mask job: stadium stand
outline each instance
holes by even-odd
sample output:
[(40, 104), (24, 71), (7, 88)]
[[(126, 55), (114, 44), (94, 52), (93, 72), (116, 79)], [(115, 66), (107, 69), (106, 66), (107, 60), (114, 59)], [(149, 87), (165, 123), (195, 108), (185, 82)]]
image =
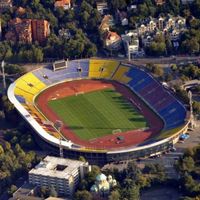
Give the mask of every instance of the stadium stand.
[(182, 105), (158, 82), (150, 75), (143, 70), (136, 67), (132, 67), (121, 64), (117, 61), (107, 60), (102, 60), (92, 59), (90, 60), (79, 60), (67, 62), (67, 67), (59, 70), (54, 71), (50, 68), (42, 68), (34, 71), (25, 75), (16, 81), (15, 93), (17, 100), (23, 104), (26, 102), (32, 102), (35, 95), (48, 85), (68, 80), (80, 78), (87, 78), (88, 76), (91, 78), (109, 78), (126, 84), (137, 94), (163, 119), (165, 123), (165, 129), (167, 130), (170, 128), (175, 127), (179, 125), (184, 124), (184, 120), (186, 116), (186, 111)]
[(114, 80), (118, 81), (122, 83), (128, 83), (132, 78), (126, 76), (126, 73), (131, 69), (127, 66), (120, 65), (119, 67), (113, 75), (112, 80)]
[(119, 65), (119, 62), (118, 61), (110, 60), (100, 60), (92, 59), (90, 60), (90, 64), (89, 69), (90, 67), (89, 73), (89, 77), (92, 78), (111, 78), (111, 77)]
[(125, 73), (129, 80), (126, 84), (151, 107), (163, 120), (165, 124), (164, 130), (168, 130), (171, 128), (173, 128), (185, 123), (186, 114), (186, 110), (185, 109), (180, 102), (175, 99), (166, 89), (162, 87), (160, 83), (155, 80), (151, 75), (147, 73), (143, 70), (137, 68), (137, 67), (128, 69), (123, 66), (122, 67), (120, 66), (113, 77), (114, 80), (117, 80), (121, 82), (121, 78)]
[[(174, 142), (171, 141), (175, 139), (175, 134), (177, 135), (187, 131), (188, 122), (186, 122), (186, 108), (166, 89), (155, 79), (148, 73), (140, 69), (135, 66), (117, 61), (94, 59), (86, 59), (84, 60), (65, 61), (66, 66), (61, 65), (57, 62), (56, 71), (52, 66), (41, 68), (26, 74), (14, 82), (8, 89), (8, 96), (10, 100), (15, 106), (16, 108), (40, 136), (45, 141), (58, 147), (60, 143), (60, 135), (48, 120), (40, 112), (34, 104), (34, 97), (49, 86), (74, 79), (95, 78), (99, 79), (104, 78), (117, 81), (127, 86), (139, 97), (163, 120), (164, 124), (163, 132), (170, 132), (177, 129), (176, 133), (170, 135), (170, 138), (158, 139), (155, 144), (146, 142), (145, 146), (142, 144), (136, 147), (119, 148), (111, 150), (104, 150), (107, 152), (106, 157), (100, 150), (77, 144), (65, 138), (62, 142), (63, 148), (71, 153), (71, 155), (82, 155), (83, 152), (88, 152), (88, 154), (84, 154), (89, 160), (99, 160), (103, 163), (106, 159), (110, 162), (126, 159), (130, 156), (131, 159), (141, 157), (149, 156), (153, 153), (157, 152), (161, 152), (173, 147)], [(72, 147), (72, 152), (68, 151)], [(95, 155), (91, 155), (93, 151)]]
[(61, 70), (53, 71), (51, 67), (42, 68), (34, 71), (33, 74), (43, 82), (47, 85), (53, 84), (54, 83), (61, 82), (68, 79), (84, 78), (88, 77), (89, 65), (89, 60), (80, 60), (75, 61), (69, 61), (67, 67)]

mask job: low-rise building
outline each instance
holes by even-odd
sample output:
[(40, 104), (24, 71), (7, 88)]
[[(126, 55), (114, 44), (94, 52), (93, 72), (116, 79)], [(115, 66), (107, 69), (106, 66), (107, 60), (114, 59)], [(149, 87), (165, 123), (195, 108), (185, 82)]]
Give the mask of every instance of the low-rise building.
[(29, 19), (24, 19), (16, 18), (11, 20), (10, 20), (8, 24), (9, 30), (5, 35), (6, 40), (12, 41), (14, 42), (18, 41), (26, 43), (31, 43), (33, 39), (32, 37), (32, 33), (31, 20)]
[(105, 43), (105, 45), (108, 50), (117, 50), (121, 48), (121, 42), (122, 42), (121, 38), (116, 32), (108, 31), (105, 33), (104, 34), (104, 38), (103, 36)]
[(0, 0), (0, 11), (3, 10), (8, 9), (12, 7), (12, 0)]
[(47, 20), (39, 19), (33, 19), (32, 21), (31, 19), (32, 27), (32, 36), (34, 41), (38, 41), (40, 43), (44, 42), (46, 40), (50, 33), (50, 25), (48, 21)]
[(54, 5), (55, 9), (58, 8), (64, 8), (62, 9), (67, 10), (71, 8), (71, 0), (59, 0), (55, 1)]
[(45, 20), (35, 19), (24, 19), (17, 18), (10, 20), (10, 22), (8, 24), (8, 28), (9, 30), (5, 35), (6, 40), (13, 41), (15, 42), (18, 41), (26, 43), (32, 43), (33, 41), (37, 41), (40, 43), (44, 42), (47, 38), (49, 36), (50, 32), (49, 22)]
[(110, 30), (110, 27), (114, 26), (115, 23), (114, 22), (113, 16), (111, 15), (105, 15), (103, 18), (99, 27), (99, 29), (102, 33)]
[(171, 41), (171, 42), (176, 44), (177, 46), (178, 40), (179, 40), (182, 33), (185, 32), (186, 28), (186, 19), (180, 16), (174, 17), (170, 15), (166, 15), (168, 16), (160, 16), (157, 18), (151, 18), (151, 17), (144, 20), (139, 24), (137, 25), (138, 27), (137, 29), (139, 37), (143, 40), (142, 41), (143, 46), (149, 46), (151, 42), (157, 34), (161, 34), (165, 36), (168, 35)]
[(96, 5), (98, 11), (101, 15), (105, 14), (108, 10), (108, 3), (105, 1), (98, 1), (97, 0)]
[(155, 0), (155, 2), (157, 6), (165, 4), (165, 0)]
[(131, 31), (121, 36), (122, 38), (122, 39), (126, 53), (126, 55), (129, 59), (132, 58), (138, 54), (139, 50), (139, 42), (138, 35), (136, 31)]
[(117, 13), (119, 19), (119, 23), (120, 22), (122, 26), (124, 26), (128, 25), (129, 21), (128, 23), (127, 13), (123, 11), (120, 12), (119, 10)]
[(80, 180), (84, 178), (86, 171), (87, 173), (90, 169), (89, 163), (80, 161), (61, 158), (55, 157), (47, 156), (44, 160), (39, 163), (35, 168), (30, 171), (29, 172), (29, 183), (39, 186), (53, 186), (58, 193), (64, 195), (68, 196), (72, 196)]

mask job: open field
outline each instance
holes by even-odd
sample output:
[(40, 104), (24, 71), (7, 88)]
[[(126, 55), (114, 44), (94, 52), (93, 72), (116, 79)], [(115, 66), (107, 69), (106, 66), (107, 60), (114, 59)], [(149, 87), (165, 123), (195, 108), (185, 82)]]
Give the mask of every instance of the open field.
[(57, 115), (70, 129), (74, 131), (77, 136), (84, 140), (89, 140), (104, 136), (106, 135), (113, 134), (113, 130), (119, 129), (123, 132), (144, 128), (147, 128), (147, 122), (143, 116), (133, 107), (133, 105), (118, 92), (113, 89), (105, 89), (87, 93), (76, 95), (54, 100), (49, 100), (48, 105)]

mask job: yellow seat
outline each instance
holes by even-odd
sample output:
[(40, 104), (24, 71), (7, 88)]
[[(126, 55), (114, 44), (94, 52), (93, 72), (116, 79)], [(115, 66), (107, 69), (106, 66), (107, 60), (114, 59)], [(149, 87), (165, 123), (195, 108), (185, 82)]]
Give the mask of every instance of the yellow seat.
[(34, 94), (33, 96), (33, 94), (23, 90), (24, 89), (21, 89), (17, 87), (15, 87), (14, 92), (15, 95), (17, 95), (21, 96), (28, 102), (32, 103), (33, 99)]
[(119, 65), (119, 62), (118, 61), (108, 60), (100, 60), (92, 59), (91, 61), (90, 59), (89, 73), (89, 77), (92, 78), (110, 78), (113, 74)]
[(129, 70), (130, 68), (126, 66), (120, 65), (120, 66), (117, 70), (113, 76), (113, 77), (112, 79), (123, 83), (127, 83), (131, 80), (133, 79), (127, 76), (126, 75), (126, 74)]
[(32, 102), (33, 100), (34, 95), (35, 95), (41, 91), (42, 89), (46, 87), (46, 85), (31, 73), (27, 73), (16, 81), (16, 86), (14, 92), (17, 95), (23, 96), (28, 102)]

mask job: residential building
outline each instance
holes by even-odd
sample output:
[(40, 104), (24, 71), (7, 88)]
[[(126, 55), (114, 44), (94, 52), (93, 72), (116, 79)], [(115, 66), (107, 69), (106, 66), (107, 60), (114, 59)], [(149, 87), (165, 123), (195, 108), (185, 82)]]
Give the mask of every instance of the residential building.
[(105, 15), (103, 18), (99, 27), (99, 29), (102, 33), (110, 30), (110, 26), (111, 28), (114, 24), (114, 20), (112, 15)]
[(136, 31), (131, 31), (121, 36), (122, 38), (122, 39), (126, 53), (126, 56), (130, 59), (137, 55), (139, 51), (139, 42), (138, 35)]
[(137, 8), (137, 4), (131, 4), (131, 5), (127, 7), (128, 12), (129, 11), (138, 9)]
[(31, 19), (24, 19), (17, 18), (10, 20), (10, 22), (8, 24), (9, 30), (5, 35), (6, 40), (14, 41), (14, 42), (18, 41), (26, 43), (32, 43), (33, 41), (37, 41), (40, 43), (44, 42), (50, 33), (49, 22), (45, 20)]
[(26, 183), (20, 187), (17, 191), (13, 193), (13, 198), (11, 199), (16, 200), (43, 200), (43, 198), (35, 197), (34, 195), (34, 191), (36, 188), (37, 187), (30, 184)]
[(174, 17), (170, 15), (166, 15), (168, 16), (160, 16), (157, 18), (151, 18), (151, 17), (144, 20), (139, 24), (137, 25), (138, 27), (137, 29), (139, 37), (141, 37), (143, 46), (149, 46), (151, 42), (157, 34), (161, 34), (165, 36), (168, 35), (172, 43), (176, 44), (176, 47), (179, 42), (180, 37), (183, 32), (185, 32), (186, 28), (186, 19), (180, 16)]
[(0, 0), (0, 10), (3, 10), (8, 9), (12, 7), (12, 0)]
[(21, 16), (25, 14), (26, 13), (26, 9), (22, 7), (20, 7), (16, 10), (16, 14), (19, 16)]
[(43, 198), (38, 196), (37, 192), (38, 186), (35, 186), (26, 182), (17, 190), (17, 191), (13, 193), (13, 197), (8, 200), (45, 200), (43, 199), (48, 200), (71, 200), (67, 198), (61, 198), (53, 197)]
[(165, 4), (165, 0), (155, 0), (155, 2), (157, 6)]
[(39, 19), (34, 19), (30, 22), (32, 22), (32, 36), (34, 41), (38, 41), (40, 43), (44, 42), (49, 35), (50, 33), (50, 25), (48, 21), (46, 20), (41, 19), (37, 20)]
[(129, 21), (128, 23), (127, 13), (124, 11), (119, 11), (118, 9), (116, 16), (118, 17), (116, 17), (121, 25), (124, 26), (128, 25)]
[(17, 18), (10, 20), (10, 22), (8, 24), (9, 30), (6, 34), (5, 36), (6, 40), (14, 41), (14, 42), (18, 41), (26, 43), (31, 43), (32, 41), (32, 35), (31, 20), (29, 19), (24, 19)]
[(84, 178), (86, 171), (87, 173), (90, 169), (89, 163), (80, 161), (67, 159), (56, 157), (47, 156), (44, 160), (39, 163), (35, 168), (30, 171), (29, 172), (29, 183), (34, 185), (41, 186), (53, 186), (58, 193), (59, 194), (68, 196), (72, 196), (80, 180)]
[(98, 1), (97, 0), (96, 5), (98, 11), (101, 15), (105, 14), (108, 10), (108, 3), (105, 1)]
[(59, 0), (55, 1), (54, 5), (55, 9), (58, 8), (64, 8), (62, 9), (67, 10), (71, 8), (71, 0)]
[(138, 31), (139, 35), (142, 35), (146, 33), (154, 33), (159, 30), (160, 31), (166, 32), (175, 28), (178, 29), (185, 29), (186, 27), (186, 22), (185, 18), (178, 16), (179, 17), (174, 17), (170, 15), (165, 16), (167, 17), (163, 17), (161, 16), (157, 18), (151, 18), (151, 17), (144, 20), (139, 24), (138, 25)]
[(142, 44), (144, 47), (148, 47), (150, 45), (153, 40), (153, 36), (146, 34), (142, 36)]
[(104, 32), (104, 36), (103, 36), (106, 48), (109, 50), (119, 50), (121, 47), (121, 42), (122, 42), (121, 38), (116, 32), (108, 31), (105, 34)]

